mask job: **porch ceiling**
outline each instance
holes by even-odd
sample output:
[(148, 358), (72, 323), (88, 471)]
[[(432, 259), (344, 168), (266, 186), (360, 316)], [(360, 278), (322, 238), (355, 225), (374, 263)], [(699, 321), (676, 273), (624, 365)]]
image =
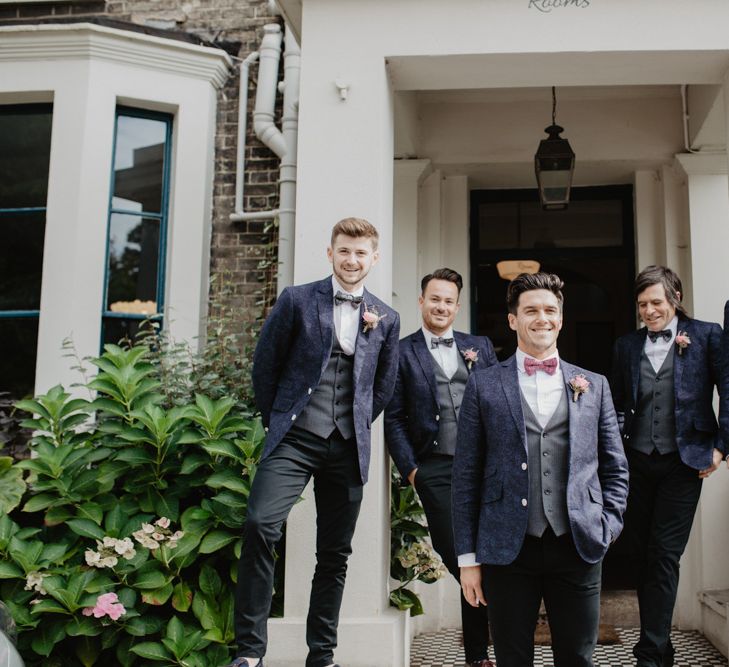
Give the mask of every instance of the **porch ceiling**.
[(580, 86), (696, 84), (719, 84), (729, 66), (729, 51), (704, 50), (696, 51), (572, 52), (554, 53), (533, 53), (421, 56), (394, 56), (387, 59), (391, 80), (396, 90), (451, 90), (481, 88), (533, 88), (547, 85)]

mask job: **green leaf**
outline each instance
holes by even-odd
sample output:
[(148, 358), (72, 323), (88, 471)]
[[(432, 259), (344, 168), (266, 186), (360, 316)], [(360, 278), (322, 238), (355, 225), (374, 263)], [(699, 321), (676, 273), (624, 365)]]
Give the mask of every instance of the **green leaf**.
[(214, 553), (237, 539), (237, 535), (232, 534), (222, 530), (213, 530), (204, 537), (199, 549), (200, 553), (205, 554)]
[(65, 523), (73, 532), (81, 536), (101, 540), (103, 540), (104, 532), (95, 522), (88, 519), (82, 519), (76, 518), (74, 519), (70, 519)]
[[(4, 514), (8, 514), (19, 505), (27, 486), (23, 478), (23, 470), (17, 466), (9, 467), (9, 466), (0, 472), (0, 513)], [(0, 457), (1, 461), (13, 461), (8, 457)]]
[(44, 524), (50, 527), (59, 525), (66, 522), (66, 521), (74, 516), (69, 506), (57, 506), (55, 507), (51, 507), (45, 512)]
[(31, 614), (37, 615), (49, 613), (69, 615), (69, 611), (61, 604), (53, 599), (45, 598), (42, 599), (31, 608)]
[(25, 578), (25, 575), (21, 569), (13, 563), (6, 561), (0, 561), (0, 579)]
[(172, 605), (177, 611), (184, 612), (188, 611), (191, 605), (193, 596), (192, 591), (188, 585), (183, 581), (178, 583), (173, 589), (172, 600)]
[(185, 454), (180, 470), (180, 474), (186, 475), (190, 474), (201, 467), (208, 464), (210, 460), (208, 456), (198, 452)]
[(143, 637), (156, 634), (161, 630), (163, 623), (162, 619), (158, 617), (147, 614), (146, 615), (132, 618), (124, 623), (124, 628), (127, 633), (136, 637)]
[(171, 596), (173, 592), (173, 585), (170, 583), (159, 589), (145, 591), (142, 595), (142, 600), (148, 604), (157, 606), (165, 604)]
[(225, 488), (247, 495), (249, 491), (248, 485), (246, 485), (240, 473), (230, 469), (226, 469), (215, 473), (209, 477), (206, 482), (208, 486), (214, 489)]
[(237, 459), (239, 458), (239, 450), (231, 441), (223, 439), (217, 439), (209, 441), (203, 443), (202, 446), (208, 453), (214, 456), (222, 456)]
[(154, 499), (154, 509), (156, 514), (161, 517), (167, 517), (173, 522), (178, 520), (179, 516), (179, 501), (177, 498), (173, 498), (157, 493)]
[(67, 545), (54, 543), (45, 545), (39, 559), (39, 564), (47, 566), (51, 564), (59, 564), (63, 562), (67, 556)]
[(4, 550), (7, 546), (13, 536), (19, 529), (18, 525), (10, 519), (7, 515), (0, 515), (0, 550)]
[(111, 510), (107, 512), (104, 522), (105, 531), (109, 535), (115, 537), (121, 537), (121, 531), (127, 519), (127, 517), (121, 505), (122, 504), (116, 504)]
[(46, 509), (58, 500), (58, 496), (50, 493), (41, 493), (30, 498), (23, 507), (21, 511), (31, 513)]
[(154, 661), (172, 662), (173, 658), (172, 654), (160, 643), (156, 642), (142, 642), (131, 647), (130, 651), (143, 658)]
[(403, 588), (398, 588), (390, 593), (389, 599), (392, 606), (394, 606), (403, 611), (409, 609), (411, 616), (423, 615), (423, 608), (420, 599), (413, 591)]
[(184, 638), (185, 634), (185, 629), (181, 621), (175, 616), (173, 616), (168, 623), (166, 631), (166, 637), (172, 641), (174, 645), (179, 646)]
[(216, 570), (209, 565), (204, 565), (201, 570), (199, 578), (199, 582), (200, 590), (215, 600), (219, 596), (222, 590), (222, 582)]
[(45, 657), (49, 657), (55, 645), (65, 637), (65, 621), (48, 621), (40, 624), (38, 628), (33, 632), (34, 636), (31, 642), (31, 646), (36, 653)]
[(84, 634), (75, 644), (75, 653), (83, 666), (84, 667), (92, 667), (96, 664), (101, 653), (101, 649), (98, 640), (94, 640)]
[(66, 634), (70, 636), (97, 636), (103, 632), (103, 626), (98, 622), (96, 622), (87, 616), (83, 616), (79, 617), (75, 617), (69, 621), (65, 627)]
[(119, 451), (115, 457), (115, 461), (123, 461), (133, 466), (150, 465), (154, 463), (155, 461), (154, 457), (148, 452), (140, 448), (135, 448), (129, 447)]
[(132, 584), (138, 589), (147, 590), (159, 589), (166, 585), (168, 581), (167, 577), (160, 571), (155, 569), (151, 569), (141, 573)]
[(88, 519), (100, 526), (103, 519), (103, 511), (100, 505), (94, 502), (86, 502), (79, 506), (78, 513), (79, 518)]

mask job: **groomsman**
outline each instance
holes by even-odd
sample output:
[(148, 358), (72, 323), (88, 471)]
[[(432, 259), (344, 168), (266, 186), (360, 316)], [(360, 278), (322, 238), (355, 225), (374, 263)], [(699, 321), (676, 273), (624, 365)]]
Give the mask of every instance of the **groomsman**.
[(611, 385), (630, 470), (630, 490), (625, 518), (627, 540), (637, 560), (637, 590), (640, 610), (641, 632), (633, 651), (638, 667), (671, 667), (674, 663), (674, 650), (670, 638), (671, 623), (679, 578), (679, 561), (688, 540), (703, 481), (718, 467), (727, 452), (727, 433), (721, 439), (712, 405), (714, 388), (720, 384), (720, 343), (722, 331), (719, 325), (689, 318), (682, 305), (683, 289), (678, 275), (668, 267), (648, 266), (636, 277), (635, 292), (639, 316), (645, 326), (618, 339), (615, 346)]
[(369, 467), (371, 424), (390, 400), (397, 372), (398, 314), (364, 288), (365, 278), (378, 259), (378, 232), (368, 221), (348, 217), (334, 225), (327, 253), (334, 274), (316, 282), (284, 289), (262, 328), (254, 357), (252, 377), (256, 401), (267, 432), (262, 459), (250, 492), (236, 596), (235, 626), (238, 656), (229, 667), (262, 667), (267, 644), (266, 626), (271, 603), (274, 563), (273, 551), (291, 508), (313, 476), (317, 518), (316, 570), (313, 577), (306, 636), (308, 646), (307, 667), (332, 666), (347, 563)]
[[(421, 282), (421, 294), (418, 300), (422, 318), (422, 327), (400, 341), (398, 378), (393, 397), (385, 412), (385, 436), (390, 453), (403, 479), (414, 486), (423, 505), (433, 545), (451, 574), (459, 581), (459, 570), (454, 547), (451, 505), (451, 478), (457, 431), (457, 421), (464, 390), (470, 373), (474, 370), (487, 367), (497, 362), (492, 344), (487, 337), (470, 335), (453, 330), (452, 325), (459, 309), (459, 298), (463, 283), (461, 275), (447, 267), (426, 275)], [(466, 661), (471, 667), (490, 667), (494, 664), (488, 658), (488, 614), (486, 606), (472, 607), (461, 594), (462, 629)]]
[(517, 335), (518, 351), (506, 361), (470, 375), (461, 407), (452, 485), (455, 538), (464, 595), (472, 605), (488, 603), (490, 625), (498, 667), (525, 667), (534, 664), (534, 630), (543, 598), (551, 631), (555, 667), (590, 667), (598, 633), (602, 558), (621, 530), (628, 488), (628, 471), (607, 379), (561, 360), (556, 343), (562, 326), (563, 282), (553, 273), (520, 274), (507, 289), (508, 322)]

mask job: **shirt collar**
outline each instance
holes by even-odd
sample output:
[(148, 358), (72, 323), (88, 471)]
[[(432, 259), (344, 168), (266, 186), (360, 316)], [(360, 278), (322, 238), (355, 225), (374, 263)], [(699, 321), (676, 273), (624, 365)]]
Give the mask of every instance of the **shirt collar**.
[(453, 330), (452, 326), (447, 329), (440, 337), (430, 331), (422, 324), (421, 328), (427, 344), (430, 348), (432, 338), (454, 338)]
[[(532, 358), (524, 352), (518, 347), (516, 351), (516, 356), (517, 368), (520, 373), (525, 373), (524, 364), (524, 360), (528, 357)], [(559, 355), (558, 351), (555, 351), (554, 353), (545, 359), (539, 361), (544, 361), (547, 359), (556, 358), (558, 362), (557, 366), (557, 370), (560, 370)]]
[(364, 287), (362, 284), (356, 291), (349, 292), (343, 288), (337, 280), (335, 275), (332, 274), (331, 281), (332, 279), (333, 295), (340, 291), (350, 294), (355, 297), (362, 296), (364, 291)]

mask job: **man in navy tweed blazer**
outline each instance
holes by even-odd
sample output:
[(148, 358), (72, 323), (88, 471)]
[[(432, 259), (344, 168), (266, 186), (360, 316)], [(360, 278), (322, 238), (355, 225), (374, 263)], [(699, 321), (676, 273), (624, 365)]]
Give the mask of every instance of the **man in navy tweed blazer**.
[[(704, 322), (688, 317), (682, 305), (683, 290), (679, 276), (668, 267), (648, 266), (636, 277), (635, 292), (639, 315), (646, 326), (623, 336), (616, 342), (611, 384), (630, 470), (630, 490), (625, 518), (625, 538), (635, 559), (641, 626), (640, 638), (633, 649), (637, 667), (671, 667), (674, 663), (674, 650), (669, 637), (679, 578), (679, 561), (688, 541), (704, 478), (710, 475), (729, 452), (729, 443), (726, 387), (722, 387), (720, 351), (721, 327), (715, 323)], [(721, 431), (713, 409), (714, 387), (719, 388), (722, 402), (720, 407)]]
[(510, 283), (507, 293), (509, 325), (517, 333), (518, 351), (506, 361), (471, 374), (461, 408), (453, 473), (453, 521), (464, 596), (474, 605), (488, 603), (491, 634), (498, 667), (525, 667), (533, 664), (533, 639), (541, 600), (545, 601), (552, 637), (555, 667), (591, 667), (598, 630), (602, 560), (610, 544), (620, 534), (628, 487), (628, 472), (607, 379), (561, 360), (557, 351), (557, 338), (562, 325), (562, 281), (552, 273), (522, 274)]
[[(443, 267), (422, 278), (419, 302), (423, 324), (416, 332), (400, 341), (399, 370), (394, 395), (385, 412), (385, 434), (388, 448), (405, 484), (409, 481), (416, 489), (424, 509), (433, 546), (452, 575), (459, 580), (459, 571), (454, 547), (451, 511), (451, 478), (457, 431), (457, 420), (464, 389), (470, 373), (498, 362), (491, 342), (486, 336), (474, 336), (453, 330), (452, 326), (459, 308), (459, 297), (463, 282), (459, 273)], [(472, 667), (489, 667), (493, 664), (488, 660), (488, 612), (486, 607), (471, 607), (461, 595), (462, 628), (466, 662)]]
[(230, 667), (262, 667), (267, 643), (266, 628), (272, 593), (275, 548), (290, 510), (312, 477), (317, 511), (317, 561), (312, 586), (306, 636), (309, 649), (306, 667), (332, 666), (348, 556), (369, 468), (371, 424), (391, 398), (397, 371), (399, 315), (364, 288), (364, 280), (378, 258), (378, 231), (366, 220), (348, 217), (335, 225), (327, 252), (334, 274), (320, 281), (284, 289), (266, 320), (255, 351), (252, 377), (256, 401), (267, 433), (262, 458), (251, 489), (236, 593), (235, 626), (238, 655)]

